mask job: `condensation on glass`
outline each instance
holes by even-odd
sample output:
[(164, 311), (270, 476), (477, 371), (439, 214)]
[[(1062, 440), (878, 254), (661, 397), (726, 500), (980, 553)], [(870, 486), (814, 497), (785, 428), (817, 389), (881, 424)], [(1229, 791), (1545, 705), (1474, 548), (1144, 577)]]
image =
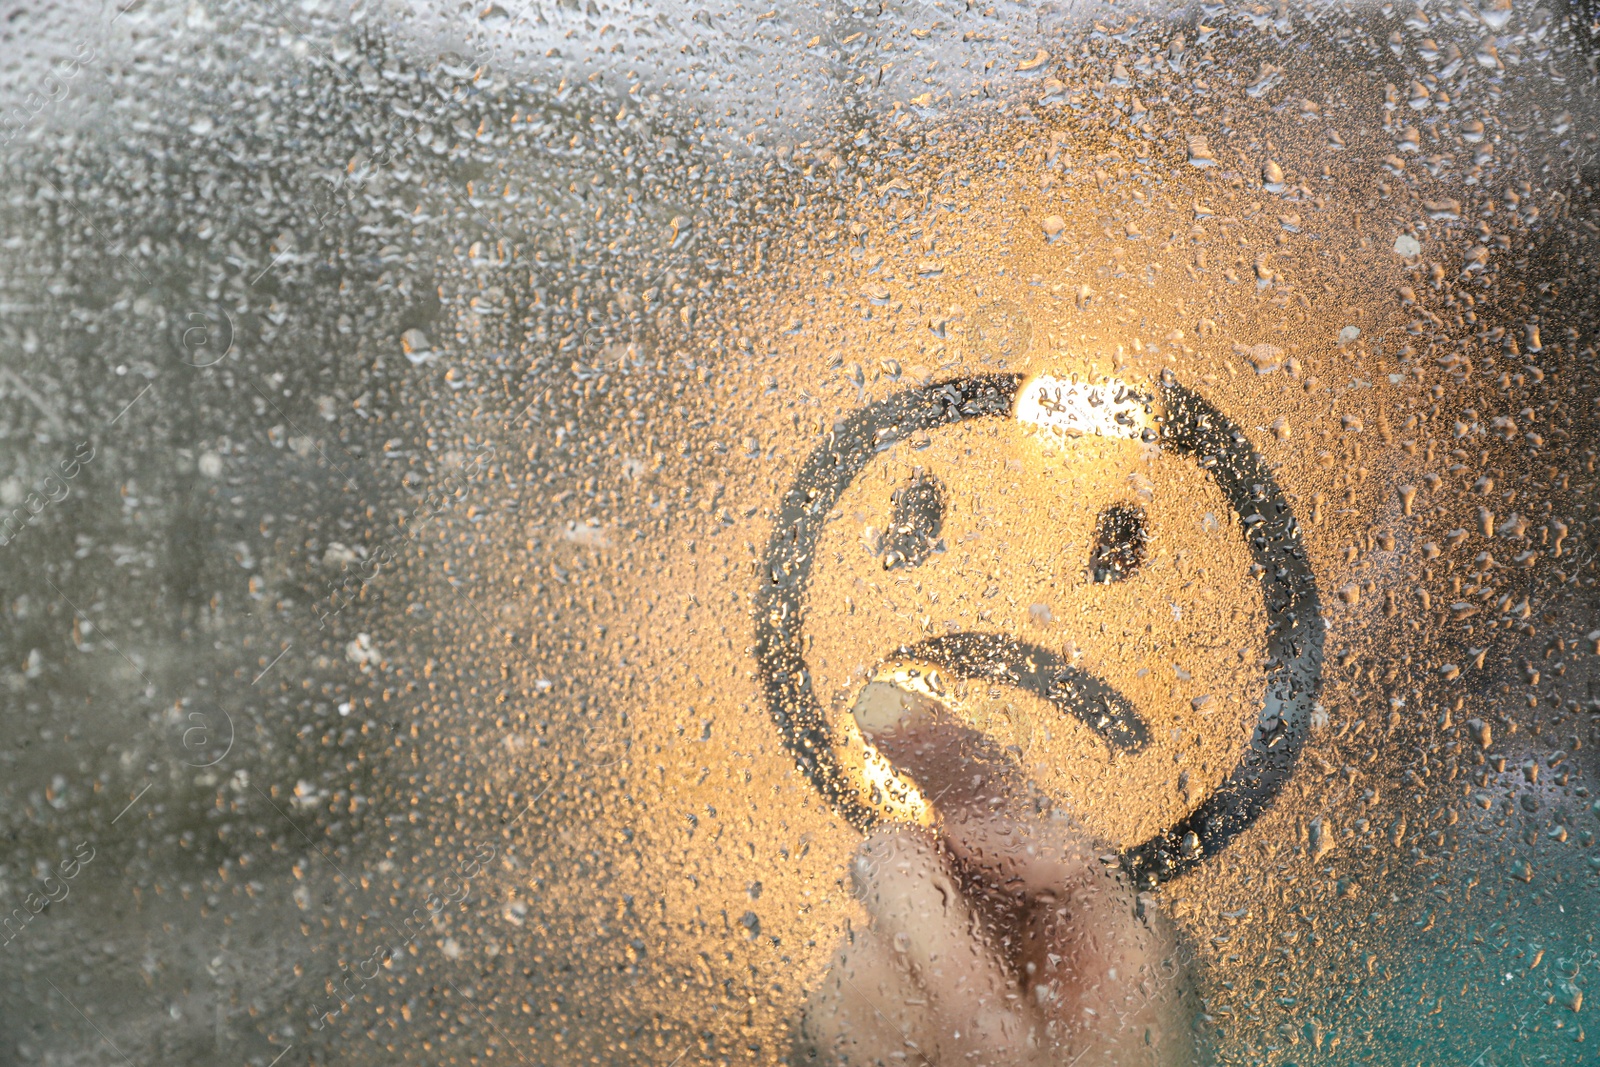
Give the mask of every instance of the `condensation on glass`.
[[(841, 953), (878, 926), (875, 840), (940, 842), (957, 786), (903, 767), (868, 735), (884, 715), (935, 707), (992, 762), (993, 805), (1070, 825), (1127, 921), (1160, 926), (1156, 962), (1116, 996), (1182, 999), (1124, 1046), (1101, 1020), (1027, 1054), (1067, 1062), (1579, 1064), (1594, 1059), (1600, 649), (1597, 603), (1596, 12), (1582, 3), (1206, 4), (1190, 11), (944, 3), (778, 6), (140, 3), (17, 7), (3, 31), (4, 257), (0, 261), (0, 954), (0, 1060), (22, 1064), (823, 1064), (813, 1025)], [(1007, 990), (1046, 1002), (974, 869), (945, 859)], [(954, 1046), (856, 1024), (858, 1062), (952, 1063)], [(932, 979), (912, 965), (885, 1017), (939, 1029), (913, 991)]]

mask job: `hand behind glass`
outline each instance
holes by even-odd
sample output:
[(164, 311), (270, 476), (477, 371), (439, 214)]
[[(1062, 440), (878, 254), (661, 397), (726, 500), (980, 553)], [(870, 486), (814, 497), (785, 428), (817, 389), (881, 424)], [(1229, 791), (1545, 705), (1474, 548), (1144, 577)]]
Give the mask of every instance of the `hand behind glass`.
[(869, 927), (847, 936), (807, 1007), (802, 1036), (821, 1064), (995, 1067), (1018, 1065), (1177, 1065), (1195, 1062), (1181, 973), (1170, 928), (1137, 900), (1117, 867), (1102, 863), (1094, 843), (1061, 813), (1039, 814), (1019, 771), (980, 734), (961, 723), (936, 700), (875, 682), (856, 705), (857, 722), (874, 747), (917, 783), (940, 816), (937, 831), (900, 827), (875, 831), (863, 843), (851, 867), (855, 890), (870, 919)]

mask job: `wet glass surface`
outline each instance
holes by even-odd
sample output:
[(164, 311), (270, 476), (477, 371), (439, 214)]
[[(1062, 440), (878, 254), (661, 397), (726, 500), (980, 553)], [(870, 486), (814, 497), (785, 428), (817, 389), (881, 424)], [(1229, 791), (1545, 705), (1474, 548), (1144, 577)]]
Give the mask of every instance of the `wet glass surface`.
[(0, 260), (0, 1060), (22, 1064), (908, 1063), (1583, 1064), (1598, 1055), (1591, 986), (1600, 866), (1600, 602), (1597, 598), (1596, 16), (1583, 4), (1205, 4), (1193, 9), (933, 3), (810, 6), (161, 4), (12, 6), (0, 31), (5, 255)]

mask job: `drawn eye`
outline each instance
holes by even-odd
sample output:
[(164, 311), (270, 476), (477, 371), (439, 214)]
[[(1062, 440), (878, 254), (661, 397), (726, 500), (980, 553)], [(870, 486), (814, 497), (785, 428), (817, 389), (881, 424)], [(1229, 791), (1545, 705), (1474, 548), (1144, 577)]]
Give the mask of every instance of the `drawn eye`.
[(1115, 504), (1102, 511), (1098, 516), (1094, 547), (1090, 557), (1089, 567), (1093, 582), (1106, 583), (1123, 580), (1134, 573), (1146, 557), (1148, 537), (1145, 514), (1142, 508), (1133, 505)]
[(901, 566), (917, 566), (926, 560), (933, 550), (941, 531), (946, 507), (946, 490), (937, 478), (919, 475), (894, 492), (892, 499), (893, 508), (891, 521), (883, 540), (883, 565), (886, 570)]

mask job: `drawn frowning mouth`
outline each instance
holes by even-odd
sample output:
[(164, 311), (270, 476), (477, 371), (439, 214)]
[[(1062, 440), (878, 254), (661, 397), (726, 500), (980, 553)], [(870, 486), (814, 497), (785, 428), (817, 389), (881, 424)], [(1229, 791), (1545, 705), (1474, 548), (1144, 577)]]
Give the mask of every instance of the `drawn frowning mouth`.
[(929, 665), (957, 679), (989, 681), (1036, 695), (1063, 714), (1075, 718), (1117, 750), (1131, 752), (1142, 750), (1149, 740), (1148, 729), (1131, 701), (1097, 676), (1065, 662), (1059, 654), (1034, 643), (1004, 635), (979, 632), (960, 632), (935, 637), (900, 649), (897, 657)]

